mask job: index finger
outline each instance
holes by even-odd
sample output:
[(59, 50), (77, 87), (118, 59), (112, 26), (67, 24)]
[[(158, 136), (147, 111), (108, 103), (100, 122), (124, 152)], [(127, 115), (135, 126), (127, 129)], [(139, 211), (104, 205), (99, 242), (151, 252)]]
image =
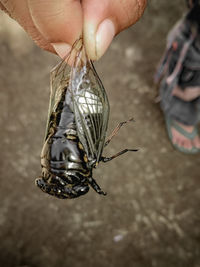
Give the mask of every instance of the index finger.
[(71, 45), (78, 39), (81, 34), (82, 30), (82, 10), (80, 1), (78, 0), (28, 0), (28, 4), (31, 15), (34, 23), (39, 31), (49, 43), (67, 43)]

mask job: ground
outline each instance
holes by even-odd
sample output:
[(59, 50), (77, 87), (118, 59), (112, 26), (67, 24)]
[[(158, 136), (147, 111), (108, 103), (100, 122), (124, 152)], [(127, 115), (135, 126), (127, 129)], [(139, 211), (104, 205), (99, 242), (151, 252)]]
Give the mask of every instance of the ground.
[(0, 263), (1, 267), (81, 267), (85, 266), (90, 267), (200, 267), (200, 222), (199, 155), (184, 155), (174, 150), (167, 137), (163, 115), (158, 104), (154, 100), (158, 92), (153, 83), (153, 77), (156, 66), (164, 50), (166, 34), (170, 28), (186, 10), (183, 1), (165, 1), (151, 0), (142, 19), (136, 25), (117, 36), (106, 55), (95, 65), (107, 91), (111, 108), (108, 134), (121, 121), (134, 117), (135, 121), (124, 127), (105, 151), (105, 155), (111, 155), (126, 147), (141, 149), (137, 152), (129, 153), (106, 164), (102, 163), (94, 173), (94, 176), (103, 189), (108, 193), (106, 197), (98, 195), (91, 189), (86, 196), (73, 200), (59, 200), (42, 193), (34, 184), (34, 180), (40, 173), (40, 157), (45, 127), (49, 96), (49, 71), (58, 61), (57, 57), (41, 50), (30, 40), (20, 27), (5, 15), (0, 14), (0, 128), (0, 138), (1, 142), (0, 159)]

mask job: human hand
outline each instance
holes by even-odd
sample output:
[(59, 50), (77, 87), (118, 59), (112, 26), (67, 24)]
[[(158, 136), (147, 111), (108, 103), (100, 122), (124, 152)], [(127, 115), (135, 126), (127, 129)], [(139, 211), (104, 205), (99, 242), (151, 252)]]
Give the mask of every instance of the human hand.
[(64, 0), (0, 0), (0, 8), (6, 12), (11, 17), (17, 21), (40, 47), (51, 52), (57, 53), (62, 59), (70, 50), (72, 45), (80, 36), (83, 33), (84, 42), (87, 53), (90, 59), (97, 60), (103, 55), (109, 46), (115, 35), (135, 23), (140, 18), (143, 13), (147, 0)]

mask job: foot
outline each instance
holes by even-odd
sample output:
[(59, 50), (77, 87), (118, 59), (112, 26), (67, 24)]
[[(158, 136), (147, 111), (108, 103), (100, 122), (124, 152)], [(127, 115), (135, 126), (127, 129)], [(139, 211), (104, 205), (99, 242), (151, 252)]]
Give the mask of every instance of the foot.
[(180, 151), (184, 153), (191, 153), (191, 154), (195, 153), (200, 152), (200, 138), (198, 134), (196, 126), (188, 126), (178, 122), (170, 118), (166, 118), (166, 121), (168, 133), (170, 139), (174, 147)]
[[(197, 135), (192, 139), (187, 138), (187, 137), (180, 133), (177, 129), (173, 127), (173, 124), (171, 129), (172, 135), (172, 141), (173, 143), (179, 145), (177, 146), (183, 147), (187, 149), (191, 149), (193, 147), (200, 149), (200, 139), (199, 135)], [(182, 129), (191, 134), (194, 131), (195, 127), (193, 126), (188, 126), (178, 122), (176, 122)]]
[(200, 96), (200, 88), (199, 86), (187, 87), (187, 88), (183, 90), (178, 86), (177, 86), (173, 89), (172, 94), (173, 95), (187, 102), (189, 102), (195, 99)]

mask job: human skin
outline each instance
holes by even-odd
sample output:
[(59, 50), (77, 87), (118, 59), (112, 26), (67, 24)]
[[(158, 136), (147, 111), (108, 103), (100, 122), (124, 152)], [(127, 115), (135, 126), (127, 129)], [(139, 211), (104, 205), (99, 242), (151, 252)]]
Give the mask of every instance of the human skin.
[(99, 59), (106, 51), (113, 39), (115, 35), (132, 25), (140, 18), (144, 11), (147, 1), (148, 0), (63, 0), (0, 0), (0, 8), (19, 23), (37, 44), (41, 48), (50, 52), (57, 53), (60, 57), (64, 57), (71, 48), (71, 46), (83, 33), (84, 42), (87, 53), (90, 59), (95, 60)]
[[(173, 143), (188, 149), (191, 149), (193, 146), (199, 149), (200, 149), (200, 137), (198, 136), (196, 136), (193, 140), (189, 140), (189, 139), (185, 137), (177, 131), (172, 126), (172, 135), (173, 139), (172, 141)], [(183, 90), (178, 86), (176, 86), (173, 91), (172, 94), (177, 97), (187, 102), (190, 101), (191, 101), (200, 96), (200, 87), (198, 86), (188, 87)], [(185, 130), (190, 133), (194, 130), (194, 126), (189, 126), (179, 123), (181, 127)]]
[[(37, 45), (43, 49), (57, 54), (62, 58), (69, 52), (73, 43), (83, 34), (84, 42), (87, 53), (90, 59), (97, 60), (104, 54), (115, 36), (122, 31), (135, 23), (142, 15), (146, 6), (147, 0), (62, 0), (0, 0), (0, 8), (19, 23), (37, 44)], [(199, 136), (192, 141), (188, 140), (177, 132), (175, 129), (172, 129), (173, 142), (188, 148), (193, 146), (200, 147), (200, 141)], [(199, 92), (197, 88), (192, 91), (193, 95), (191, 95), (191, 90), (185, 90), (184, 92), (177, 87), (173, 94), (188, 101), (192, 98), (196, 97)], [(189, 127), (192, 129), (185, 129), (191, 132), (194, 127)]]
[(198, 86), (188, 87), (184, 90), (183, 90), (178, 86), (176, 86), (173, 90), (172, 94), (175, 96), (176, 96), (187, 102), (191, 101), (200, 96), (200, 87)]
[[(187, 149), (191, 149), (193, 146), (199, 149), (200, 149), (200, 138), (198, 134), (193, 140), (191, 140), (179, 133), (173, 126), (171, 130), (172, 132), (172, 141), (173, 143), (178, 145)], [(173, 89), (172, 94), (172, 95), (177, 97), (187, 102), (191, 101), (200, 96), (200, 87), (198, 86), (188, 87), (183, 90), (178, 86), (177, 86)], [(190, 133), (194, 130), (194, 126), (190, 126), (177, 122), (184, 130)]]

